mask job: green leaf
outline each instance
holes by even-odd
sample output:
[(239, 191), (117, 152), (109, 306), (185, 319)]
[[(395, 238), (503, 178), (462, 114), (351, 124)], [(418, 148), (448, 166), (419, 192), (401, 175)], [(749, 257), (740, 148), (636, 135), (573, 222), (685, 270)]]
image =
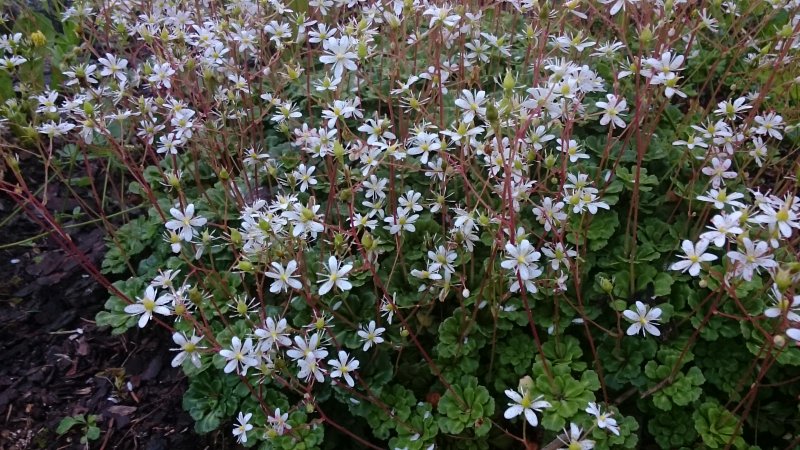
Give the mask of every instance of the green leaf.
[(671, 291), (671, 287), (674, 282), (674, 280), (669, 274), (664, 272), (659, 272), (655, 277), (653, 281), (654, 287), (654, 295), (660, 297), (666, 296), (670, 295)]
[(472, 428), (476, 436), (482, 436), (488, 433), (491, 428), (491, 422), (490, 418), (494, 413), (495, 404), (487, 389), (479, 385), (477, 378), (470, 376), (463, 376), (458, 382), (451, 385), (452, 390), (448, 390), (441, 398), (438, 405), (438, 412), (443, 415), (439, 417), (438, 424), (442, 431), (453, 434), (459, 434), (466, 428)]
[(85, 423), (85, 419), (80, 415), (65, 417), (62, 419), (57, 427), (56, 432), (58, 435), (62, 435), (66, 433), (76, 425)]
[(89, 427), (86, 434), (86, 437), (91, 441), (98, 439), (100, 435), (100, 429), (97, 427)]
[(589, 242), (589, 249), (593, 251), (597, 251), (602, 249), (608, 244), (608, 240), (614, 235), (619, 224), (618, 213), (612, 210), (610, 211), (604, 211), (594, 215), (587, 231), (586, 235)]

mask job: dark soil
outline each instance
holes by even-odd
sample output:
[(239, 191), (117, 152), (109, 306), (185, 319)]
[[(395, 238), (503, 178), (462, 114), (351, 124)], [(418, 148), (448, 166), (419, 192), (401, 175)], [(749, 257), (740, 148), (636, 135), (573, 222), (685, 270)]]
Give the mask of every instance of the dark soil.
[[(96, 328), (94, 317), (108, 297), (106, 291), (84, 272), (76, 259), (67, 254), (51, 239), (44, 237), (19, 245), (8, 245), (42, 234), (41, 228), (22, 213), (11, 199), (0, 194), (0, 223), (9, 219), (0, 230), (0, 450), (87, 448), (79, 442), (83, 432), (77, 426), (61, 437), (55, 431), (63, 417), (79, 414), (97, 415), (101, 434), (88, 448), (109, 449), (235, 449), (232, 437), (225, 429), (202, 437), (193, 432), (193, 419), (182, 409), (181, 402), (187, 383), (181, 371), (170, 366), (172, 341), (167, 330), (151, 327), (144, 331), (135, 330), (121, 336), (111, 336), (109, 330)], [(73, 241), (89, 255), (95, 265), (99, 266), (104, 251), (103, 232), (89, 227), (71, 229)], [(71, 212), (70, 201), (53, 191), (47, 206)]]

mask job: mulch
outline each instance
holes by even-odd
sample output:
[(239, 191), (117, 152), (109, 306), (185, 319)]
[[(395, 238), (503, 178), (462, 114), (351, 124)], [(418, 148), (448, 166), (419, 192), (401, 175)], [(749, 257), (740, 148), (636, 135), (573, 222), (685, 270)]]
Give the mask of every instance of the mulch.
[[(7, 245), (41, 234), (40, 228), (22, 213), (13, 214), (16, 206), (8, 197), (0, 196), (0, 220), (12, 217), (0, 231), (0, 450), (47, 449), (75, 449), (88, 448), (79, 442), (82, 433), (77, 427), (60, 437), (55, 431), (64, 417), (80, 414), (97, 415), (101, 436), (88, 447), (102, 449), (187, 450), (237, 448), (227, 427), (202, 437), (194, 432), (192, 418), (181, 408), (182, 397), (187, 385), (185, 375), (170, 366), (172, 341), (167, 331), (156, 327), (132, 331), (120, 336), (111, 336), (109, 329), (97, 329), (93, 319), (108, 297), (107, 292), (85, 273), (75, 259), (60, 249), (56, 242), (45, 237), (20, 245)], [(104, 251), (103, 232), (89, 227), (75, 229), (71, 237), (98, 267)], [(59, 192), (54, 192), (48, 205), (66, 211), (72, 210), (65, 194), (59, 203)]]

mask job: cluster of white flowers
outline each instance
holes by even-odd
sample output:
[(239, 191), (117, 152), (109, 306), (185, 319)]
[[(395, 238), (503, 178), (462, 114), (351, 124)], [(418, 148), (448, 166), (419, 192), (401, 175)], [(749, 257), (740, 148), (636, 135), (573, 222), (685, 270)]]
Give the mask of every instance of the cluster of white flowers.
[[(773, 279), (773, 292), (784, 311), (788, 313), (790, 302), (781, 299), (786, 295), (791, 296), (784, 288), (780, 288), (775, 280), (780, 264), (775, 258), (775, 250), (793, 238), (800, 227), (800, 197), (788, 192), (780, 196), (755, 190), (744, 190), (737, 185), (729, 188), (729, 182), (741, 180), (741, 174), (751, 162), (760, 168), (769, 156), (766, 139), (782, 140), (784, 124), (782, 117), (774, 112), (754, 114), (746, 96), (719, 102), (714, 112), (715, 118), (691, 127), (696, 133), (684, 141), (675, 141), (673, 145), (686, 146), (690, 150), (703, 150), (695, 157), (703, 163), (702, 173), (708, 177), (708, 192), (696, 197), (719, 211), (712, 216), (707, 231), (701, 233), (697, 241), (684, 240), (681, 245), (682, 251), (681, 260), (671, 265), (670, 269), (689, 273), (693, 277), (699, 277), (705, 265), (720, 260), (720, 256), (710, 252), (711, 247), (720, 249), (724, 255), (721, 262), (725, 264), (725, 282), (730, 283), (735, 279), (750, 281), (764, 269)], [(765, 317), (787, 319), (786, 334), (796, 340), (800, 336), (800, 324), (786, 314), (774, 315), (774, 308)], [(744, 166), (734, 167), (736, 154), (746, 155)], [(744, 120), (747, 113), (752, 115), (753, 123)], [(643, 321), (644, 330), (649, 330)]]
[[(78, 1), (64, 17), (98, 22), (141, 50), (115, 54), (112, 50), (74, 60), (62, 72), (64, 86), (45, 90), (30, 98), (41, 118), (35, 129), (50, 141), (69, 138), (83, 145), (107, 145), (132, 170), (143, 191), (148, 177), (160, 176), (168, 203), (153, 201), (171, 257), (204, 267), (186, 277), (201, 277), (216, 269), (211, 243), (218, 239), (231, 243), (232, 271), (257, 278), (260, 292), (236, 297), (223, 314), (243, 316), (251, 329), (218, 343), (196, 333), (174, 332), (175, 367), (187, 361), (199, 368), (203, 353), (224, 358), (224, 373), (273, 375), (276, 361), (291, 361), (292, 376), (308, 387), (329, 381), (344, 389), (356, 389), (360, 363), (333, 334), (332, 316), (359, 284), (388, 264), (393, 277), (399, 264), (383, 254), (411, 240), (425, 243), (401, 270), (425, 301), (470, 298), (468, 273), (477, 249), (492, 247), (492, 266), (503, 269), (503, 300), (540, 293), (565, 295), (584, 244), (569, 235), (609, 211), (614, 203), (605, 194), (617, 174), (611, 151), (640, 130), (654, 102), (666, 105), (687, 97), (680, 84), (696, 54), (691, 44), (699, 28), (715, 34), (719, 24), (704, 8), (691, 31), (664, 27), (660, 44), (636, 58), (616, 38), (604, 42), (562, 25), (553, 28), (528, 25), (529, 16), (546, 21), (541, 1), (507, 0), (525, 19), (519, 29), (503, 32), (487, 25), (486, 10), (460, 3), (423, 0), (311, 0), (301, 13), (281, 0), (184, 3), (170, 0), (142, 4), (120, 0), (93, 7)], [(711, 211), (709, 230), (680, 244), (684, 253), (669, 269), (701, 278), (713, 262), (723, 263), (726, 283), (750, 281), (764, 271), (775, 280), (780, 269), (775, 250), (798, 236), (800, 197), (787, 190), (774, 195), (741, 187), (748, 166), (765, 167), (789, 128), (778, 111), (762, 111), (756, 94), (720, 101), (709, 120), (692, 126), (693, 134), (672, 144), (691, 153), (703, 176), (701, 195), (686, 194)], [(176, 271), (162, 271), (125, 312), (138, 318), (139, 328), (165, 316), (188, 322), (200, 329), (201, 303), (209, 297), (202, 282), (175, 284)], [(362, 353), (378, 347), (396, 315), (405, 326), (403, 305), (376, 283), (374, 316), (349, 322)], [(772, 289), (773, 303), (762, 315), (800, 342), (800, 297), (776, 280)], [(663, 309), (638, 301), (621, 315), (631, 322), (626, 335), (659, 335)], [(512, 402), (504, 413), (507, 420), (522, 414), (532, 427), (538, 424), (536, 413), (552, 405), (527, 389), (505, 391)], [(273, 300), (304, 303), (317, 316), (304, 330), (291, 327), (284, 316), (265, 312)], [(634, 10), (668, 18), (663, 1), (599, 0), (604, 18)], [(0, 36), (0, 69), (12, 73), (28, 61), (20, 54), (24, 39), (20, 33)], [(217, 205), (207, 190), (193, 198), (185, 193), (209, 178), (212, 170), (225, 201)], [(618, 435), (617, 422), (592, 402), (585, 411), (596, 418), (595, 426)], [(571, 449), (594, 447), (582, 429), (572, 422), (564, 443)], [(603, 151), (574, 131), (576, 123), (600, 129), (607, 140)], [(558, 6), (569, 20), (587, 20), (588, 2), (570, 1)], [(291, 430), (287, 412), (276, 409), (266, 420), (276, 436)], [(242, 411), (232, 434), (245, 444), (253, 413)], [(497, 87), (479, 84), (487, 66), (498, 69)], [(771, 5), (793, 12), (793, 25), (800, 19), (792, 1), (775, 1)], [(644, 86), (636, 98), (625, 98), (625, 83)], [(736, 2), (722, 2), (725, 14), (739, 15)], [(772, 59), (780, 48), (763, 50)]]

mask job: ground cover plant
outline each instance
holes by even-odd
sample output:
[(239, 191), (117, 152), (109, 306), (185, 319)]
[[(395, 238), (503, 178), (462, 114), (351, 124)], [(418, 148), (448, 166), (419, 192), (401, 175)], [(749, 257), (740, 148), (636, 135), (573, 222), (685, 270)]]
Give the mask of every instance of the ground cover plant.
[[(318, 0), (307, 1), (78, 1), (63, 9), (61, 34), (29, 13), (7, 18), (0, 62), (6, 150), (3, 188), (70, 250), (111, 294), (96, 322), (118, 334), (131, 328), (167, 327), (175, 344), (172, 365), (182, 367), (191, 384), (182, 401), (202, 434), (225, 426), (243, 446), (267, 449), (324, 448), (458, 449), (507, 448), (794, 448), (800, 444), (800, 296), (798, 164), (800, 5), (797, 1), (530, 1), (478, 2)], [(28, 185), (16, 158), (19, 153), (37, 155), (51, 180), (72, 187), (80, 203), (71, 216), (108, 230), (107, 252), (101, 267), (92, 266), (69, 240), (59, 218), (47, 212), (47, 188)]]

